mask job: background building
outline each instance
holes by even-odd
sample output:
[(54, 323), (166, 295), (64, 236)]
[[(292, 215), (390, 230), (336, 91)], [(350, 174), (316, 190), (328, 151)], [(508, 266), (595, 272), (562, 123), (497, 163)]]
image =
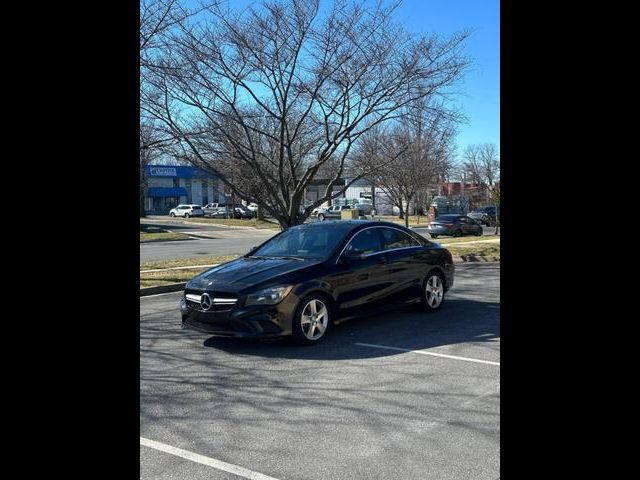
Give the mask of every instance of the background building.
[(218, 177), (191, 166), (146, 165), (144, 170), (146, 186), (144, 191), (145, 201), (145, 209), (148, 214), (157, 215), (167, 215), (170, 209), (181, 203), (205, 205), (208, 203), (225, 201), (223, 185)]

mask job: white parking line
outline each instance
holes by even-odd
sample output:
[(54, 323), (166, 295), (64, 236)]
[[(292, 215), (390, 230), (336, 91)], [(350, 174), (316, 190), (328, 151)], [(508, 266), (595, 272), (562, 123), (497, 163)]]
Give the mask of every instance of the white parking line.
[(475, 359), (466, 357), (456, 356), (425, 351), (426, 350), (413, 350), (395, 347), (381, 345), (362, 343), (355, 343), (355, 345), (362, 346), (407, 352), (425, 355), (429, 355), (439, 357), (470, 362), (486, 364), (500, 366), (500, 363), (486, 360)]
[(201, 455), (148, 439), (140, 437), (140, 445), (155, 449), (172, 455), (221, 470), (245, 478), (252, 480), (278, 480), (278, 479), (235, 465), (231, 464), (215, 459)]

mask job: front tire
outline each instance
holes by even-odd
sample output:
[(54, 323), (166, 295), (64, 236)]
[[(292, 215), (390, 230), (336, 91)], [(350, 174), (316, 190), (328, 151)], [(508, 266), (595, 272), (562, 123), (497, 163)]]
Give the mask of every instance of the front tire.
[(190, 219), (190, 215), (187, 213), (185, 213), (184, 218), (188, 219), (189, 217)]
[(325, 337), (332, 325), (331, 306), (329, 302), (325, 296), (318, 294), (311, 294), (304, 298), (300, 303), (294, 315), (292, 326), (293, 340), (297, 343), (303, 345), (313, 345), (322, 341)]
[(462, 232), (461, 230), (458, 230), (454, 231), (452, 236), (456, 238), (460, 237), (462, 236)]
[(318, 220), (320, 221), (324, 221), (325, 220), (325, 216), (323, 214), (319, 214), (318, 216)]
[(438, 311), (444, 302), (445, 295), (444, 286), (444, 278), (439, 272), (435, 271), (428, 274), (423, 284), (422, 293), (422, 303), (428, 313)]
[(438, 238), (438, 235), (436, 234), (430, 234), (431, 238), (436, 239)]
[(176, 216), (175, 213), (171, 212), (170, 215), (170, 217), (175, 217)]

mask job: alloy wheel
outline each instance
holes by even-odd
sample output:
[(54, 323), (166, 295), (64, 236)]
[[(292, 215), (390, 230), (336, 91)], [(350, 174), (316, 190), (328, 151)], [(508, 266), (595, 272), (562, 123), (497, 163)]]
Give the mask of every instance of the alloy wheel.
[(444, 295), (444, 286), (442, 280), (439, 275), (433, 274), (427, 281), (425, 287), (425, 295), (427, 304), (433, 309), (438, 308), (442, 302)]
[(311, 299), (302, 310), (301, 325), (302, 332), (307, 339), (314, 341), (323, 336), (327, 328), (329, 319), (329, 313), (326, 305), (320, 299)]

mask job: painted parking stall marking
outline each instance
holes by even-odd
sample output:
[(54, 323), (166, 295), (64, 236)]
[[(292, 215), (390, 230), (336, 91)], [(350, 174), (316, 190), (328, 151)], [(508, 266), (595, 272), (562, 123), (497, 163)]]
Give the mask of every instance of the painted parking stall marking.
[(235, 465), (212, 458), (185, 450), (152, 440), (140, 436), (140, 445), (160, 451), (197, 463), (209, 466), (228, 473), (252, 480), (278, 480), (276, 478)]
[(499, 366), (501, 366), (499, 362), (464, 357), (444, 354), (422, 350), (414, 350), (396, 347), (382, 345), (363, 343), (355, 343), (355, 345), (360, 346), (392, 350), (419, 354), (439, 357), (456, 360)]

